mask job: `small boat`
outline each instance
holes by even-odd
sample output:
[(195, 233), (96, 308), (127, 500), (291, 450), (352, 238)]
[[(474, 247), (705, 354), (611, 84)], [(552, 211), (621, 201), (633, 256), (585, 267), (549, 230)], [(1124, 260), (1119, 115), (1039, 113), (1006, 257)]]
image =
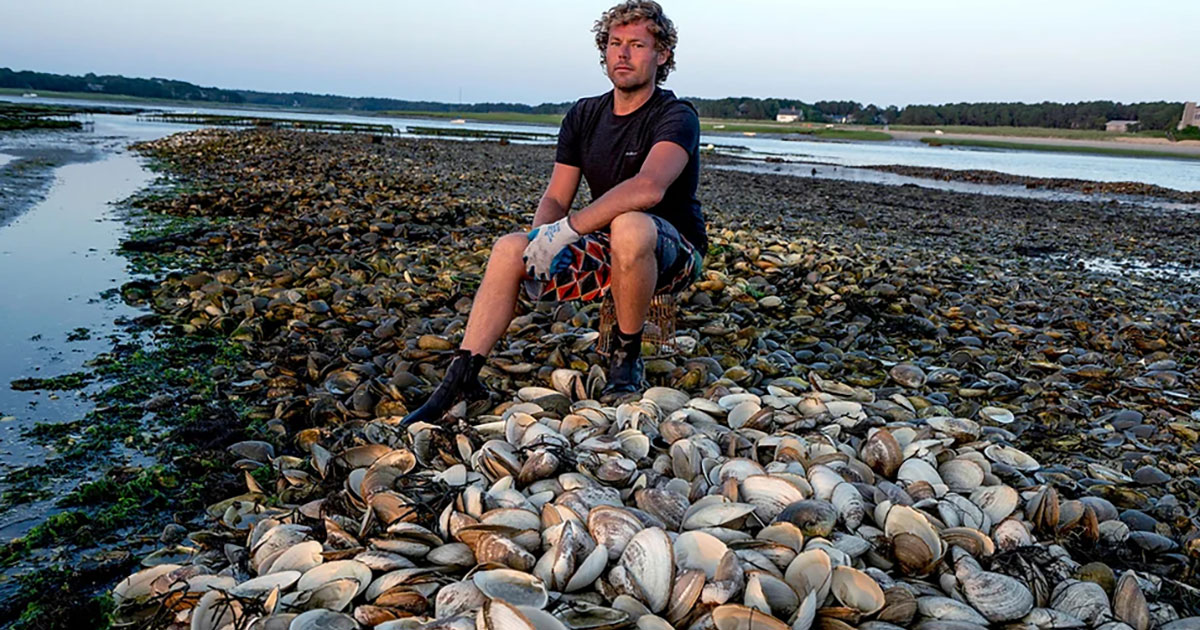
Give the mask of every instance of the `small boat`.
[(454, 119), (450, 121), (453, 124), (465, 124), (465, 119), (458, 118), (460, 119)]
[(752, 131), (747, 131), (743, 132), (744, 137), (745, 136), (752, 137), (757, 135), (757, 133)]
[(715, 124), (714, 126), (713, 124), (713, 129), (724, 129), (726, 125), (722, 124)]
[(39, 94), (31, 92), (27, 92), (29, 93), (24, 93), (22, 96), (25, 98), (37, 98)]

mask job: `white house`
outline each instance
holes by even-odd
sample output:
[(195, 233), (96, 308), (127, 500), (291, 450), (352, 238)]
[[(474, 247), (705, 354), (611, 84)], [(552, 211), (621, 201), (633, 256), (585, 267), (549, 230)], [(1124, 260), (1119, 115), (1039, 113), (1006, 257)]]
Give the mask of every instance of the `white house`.
[(789, 123), (804, 119), (803, 112), (794, 108), (786, 108), (779, 111), (776, 118), (777, 122)]

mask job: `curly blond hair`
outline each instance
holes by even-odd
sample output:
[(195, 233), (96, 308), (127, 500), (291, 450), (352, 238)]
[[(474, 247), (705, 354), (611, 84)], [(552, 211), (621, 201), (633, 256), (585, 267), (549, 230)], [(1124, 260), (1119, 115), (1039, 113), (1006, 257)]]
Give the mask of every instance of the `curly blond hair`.
[(606, 66), (605, 54), (611, 29), (616, 26), (624, 25), (643, 20), (648, 22), (647, 27), (655, 38), (655, 48), (659, 51), (668, 51), (668, 57), (666, 62), (658, 66), (655, 83), (662, 84), (675, 66), (675, 49), (678, 39), (677, 32), (672, 21), (666, 17), (660, 5), (652, 0), (628, 0), (605, 11), (600, 19), (596, 21), (592, 29), (595, 34), (595, 41), (601, 54), (601, 67)]

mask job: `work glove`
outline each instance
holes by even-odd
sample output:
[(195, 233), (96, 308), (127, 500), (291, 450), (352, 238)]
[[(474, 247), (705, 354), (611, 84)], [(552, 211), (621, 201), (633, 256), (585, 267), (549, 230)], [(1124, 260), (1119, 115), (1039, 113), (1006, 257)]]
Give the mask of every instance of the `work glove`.
[(571, 261), (571, 253), (567, 246), (579, 240), (581, 235), (571, 227), (568, 218), (565, 217), (555, 222), (538, 226), (528, 233), (529, 242), (524, 251), (523, 260), (528, 275), (538, 280), (547, 280), (552, 276), (569, 268)]

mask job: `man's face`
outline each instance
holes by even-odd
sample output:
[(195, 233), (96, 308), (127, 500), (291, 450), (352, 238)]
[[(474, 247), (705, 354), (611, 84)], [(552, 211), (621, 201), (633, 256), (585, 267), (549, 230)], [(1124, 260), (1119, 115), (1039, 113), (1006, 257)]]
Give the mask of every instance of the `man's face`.
[(615, 26), (611, 29), (605, 54), (606, 73), (616, 89), (624, 91), (634, 91), (645, 86), (654, 84), (658, 66), (666, 62), (670, 52), (655, 50), (655, 39), (648, 27), (647, 21), (640, 20), (627, 24)]

